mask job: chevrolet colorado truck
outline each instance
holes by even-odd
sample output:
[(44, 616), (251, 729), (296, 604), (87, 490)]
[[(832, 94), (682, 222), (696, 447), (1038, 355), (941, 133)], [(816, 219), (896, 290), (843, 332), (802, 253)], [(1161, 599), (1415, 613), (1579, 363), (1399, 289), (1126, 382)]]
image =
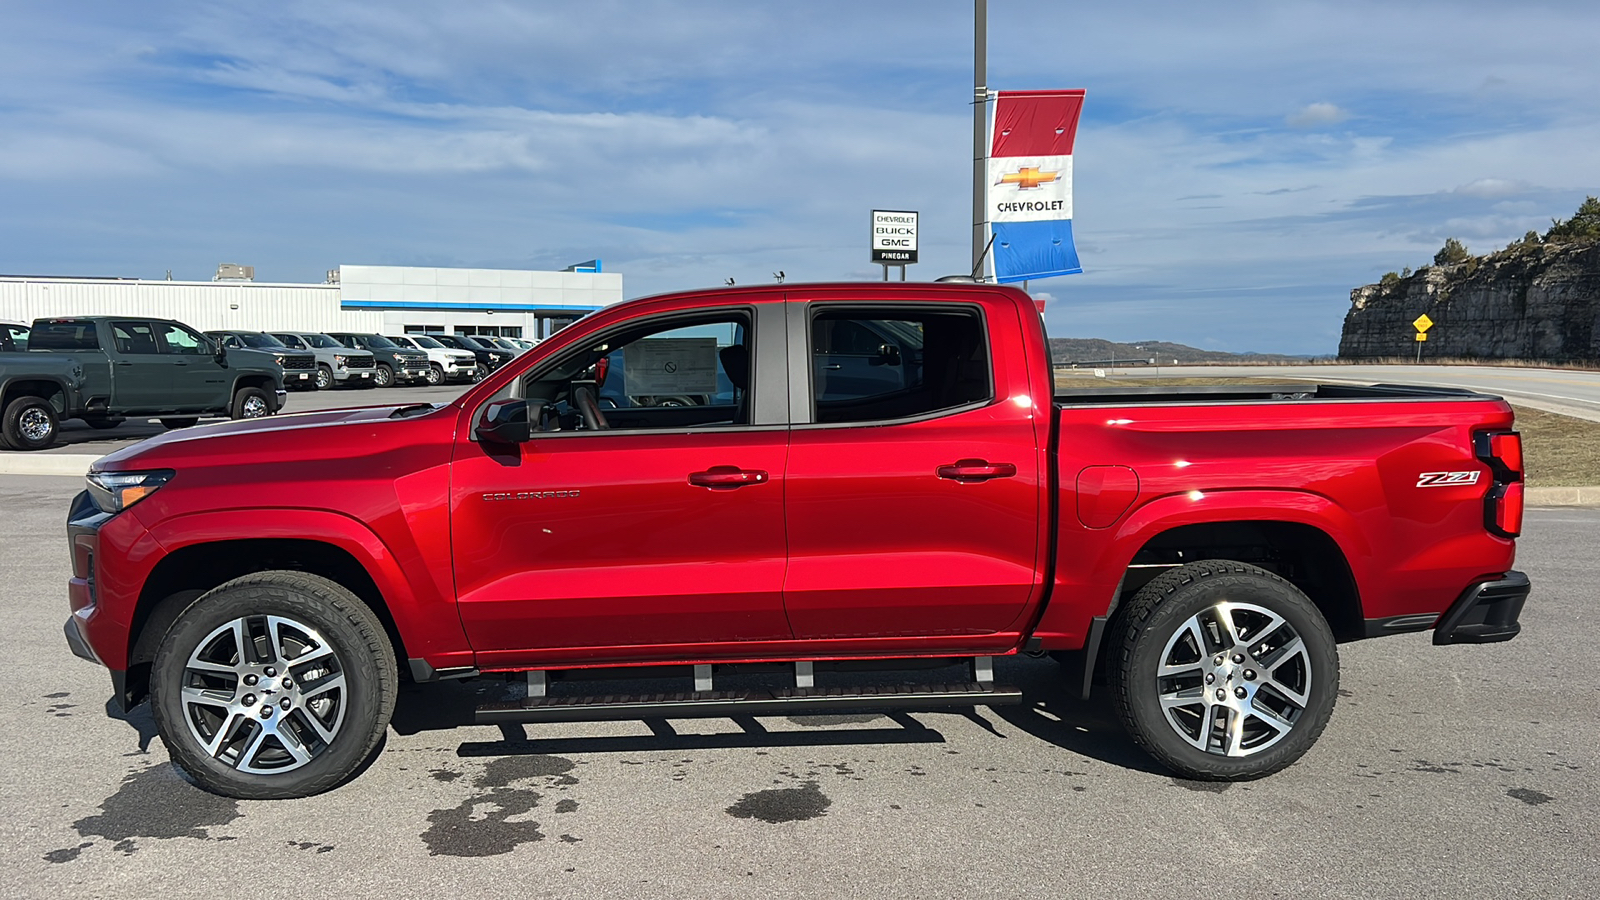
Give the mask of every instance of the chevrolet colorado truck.
[[(1160, 762), (1190, 779), (1247, 779), (1279, 771), (1307, 751), (1331, 717), (1339, 688), (1339, 642), (1432, 629), (1435, 644), (1512, 639), (1530, 582), (1512, 567), (1522, 511), (1521, 449), (1509, 406), (1497, 397), (1444, 389), (1313, 385), (1055, 391), (1042, 318), (1029, 296), (1012, 288), (966, 284), (842, 284), (718, 290), (631, 300), (584, 317), (448, 403), (333, 410), (161, 435), (98, 460), (70, 508), (67, 642), (76, 654), (110, 668), (117, 705), (148, 701), (171, 758), (210, 791), (241, 798), (301, 797), (340, 785), (376, 751), (401, 682), (495, 675), (526, 683), (526, 695), (477, 707), (478, 723), (764, 715), (1019, 703), (1021, 692), (995, 680), (995, 656), (1056, 654), (1078, 692), (1103, 673), (1126, 728)], [(919, 672), (965, 665), (960, 682), (863, 688), (838, 673), (865, 666)], [(616, 672), (684, 677), (681, 693), (620, 695), (583, 684)], [(704, 395), (703, 405), (604, 407), (600, 396)], [(754, 669), (768, 686), (740, 687)]]
[(181, 323), (166, 319), (92, 316), (35, 320), (27, 338), (27, 352), (0, 352), (0, 422), (4, 444), (15, 450), (40, 450), (55, 444), (61, 419), (79, 418), (95, 428), (113, 428), (130, 416), (158, 417), (168, 429), (194, 425), (202, 415), (226, 415), (236, 419), (268, 416), (283, 406), (282, 369), (269, 358), (229, 357), (225, 349)]

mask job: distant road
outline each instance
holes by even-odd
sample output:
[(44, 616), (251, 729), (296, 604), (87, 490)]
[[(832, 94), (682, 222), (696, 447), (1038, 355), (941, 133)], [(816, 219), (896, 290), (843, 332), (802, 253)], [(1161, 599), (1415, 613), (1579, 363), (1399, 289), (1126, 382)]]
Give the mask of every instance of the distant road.
[(1298, 366), (1169, 366), (1106, 369), (1117, 377), (1263, 377), (1346, 383), (1395, 383), (1467, 388), (1499, 395), (1517, 404), (1600, 422), (1600, 372), (1563, 369), (1474, 366), (1381, 365), (1302, 365)]

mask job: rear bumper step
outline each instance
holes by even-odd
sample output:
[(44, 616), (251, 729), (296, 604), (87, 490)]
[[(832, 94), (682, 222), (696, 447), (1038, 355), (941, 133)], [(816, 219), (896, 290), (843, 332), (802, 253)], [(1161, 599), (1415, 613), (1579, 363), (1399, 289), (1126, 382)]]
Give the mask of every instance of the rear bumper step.
[(676, 693), (574, 697), (531, 697), (522, 700), (479, 705), (474, 718), (478, 724), (575, 722), (656, 718), (730, 717), (849, 710), (892, 710), (911, 711), (982, 705), (1013, 705), (1021, 702), (1022, 692), (1015, 687), (974, 682), (942, 685), (908, 685), (849, 688), (789, 688), (766, 691), (703, 691)]

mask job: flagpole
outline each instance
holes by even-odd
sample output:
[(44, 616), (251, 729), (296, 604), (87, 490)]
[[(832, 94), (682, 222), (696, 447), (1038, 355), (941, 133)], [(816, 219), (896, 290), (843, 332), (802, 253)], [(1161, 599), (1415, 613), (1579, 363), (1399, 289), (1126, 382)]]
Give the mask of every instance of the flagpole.
[(977, 278), (982, 279), (981, 263), (987, 246), (985, 235), (985, 205), (984, 190), (987, 177), (986, 116), (987, 93), (986, 78), (986, 28), (987, 0), (975, 0), (974, 90), (973, 97), (973, 216), (972, 239), (972, 266)]

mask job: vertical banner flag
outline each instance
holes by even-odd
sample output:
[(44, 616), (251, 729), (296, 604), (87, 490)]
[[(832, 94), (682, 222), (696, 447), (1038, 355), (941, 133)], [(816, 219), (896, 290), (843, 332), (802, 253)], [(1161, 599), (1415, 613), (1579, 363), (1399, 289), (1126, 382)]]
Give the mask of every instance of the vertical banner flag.
[(1084, 90), (1046, 90), (1042, 91), (1003, 91), (996, 93), (991, 130), (991, 150), (988, 165), (988, 208), (993, 236), (992, 259), (997, 283), (1008, 283), (1082, 272), (1072, 237), (1072, 167), (1074, 138), (1085, 94)]

